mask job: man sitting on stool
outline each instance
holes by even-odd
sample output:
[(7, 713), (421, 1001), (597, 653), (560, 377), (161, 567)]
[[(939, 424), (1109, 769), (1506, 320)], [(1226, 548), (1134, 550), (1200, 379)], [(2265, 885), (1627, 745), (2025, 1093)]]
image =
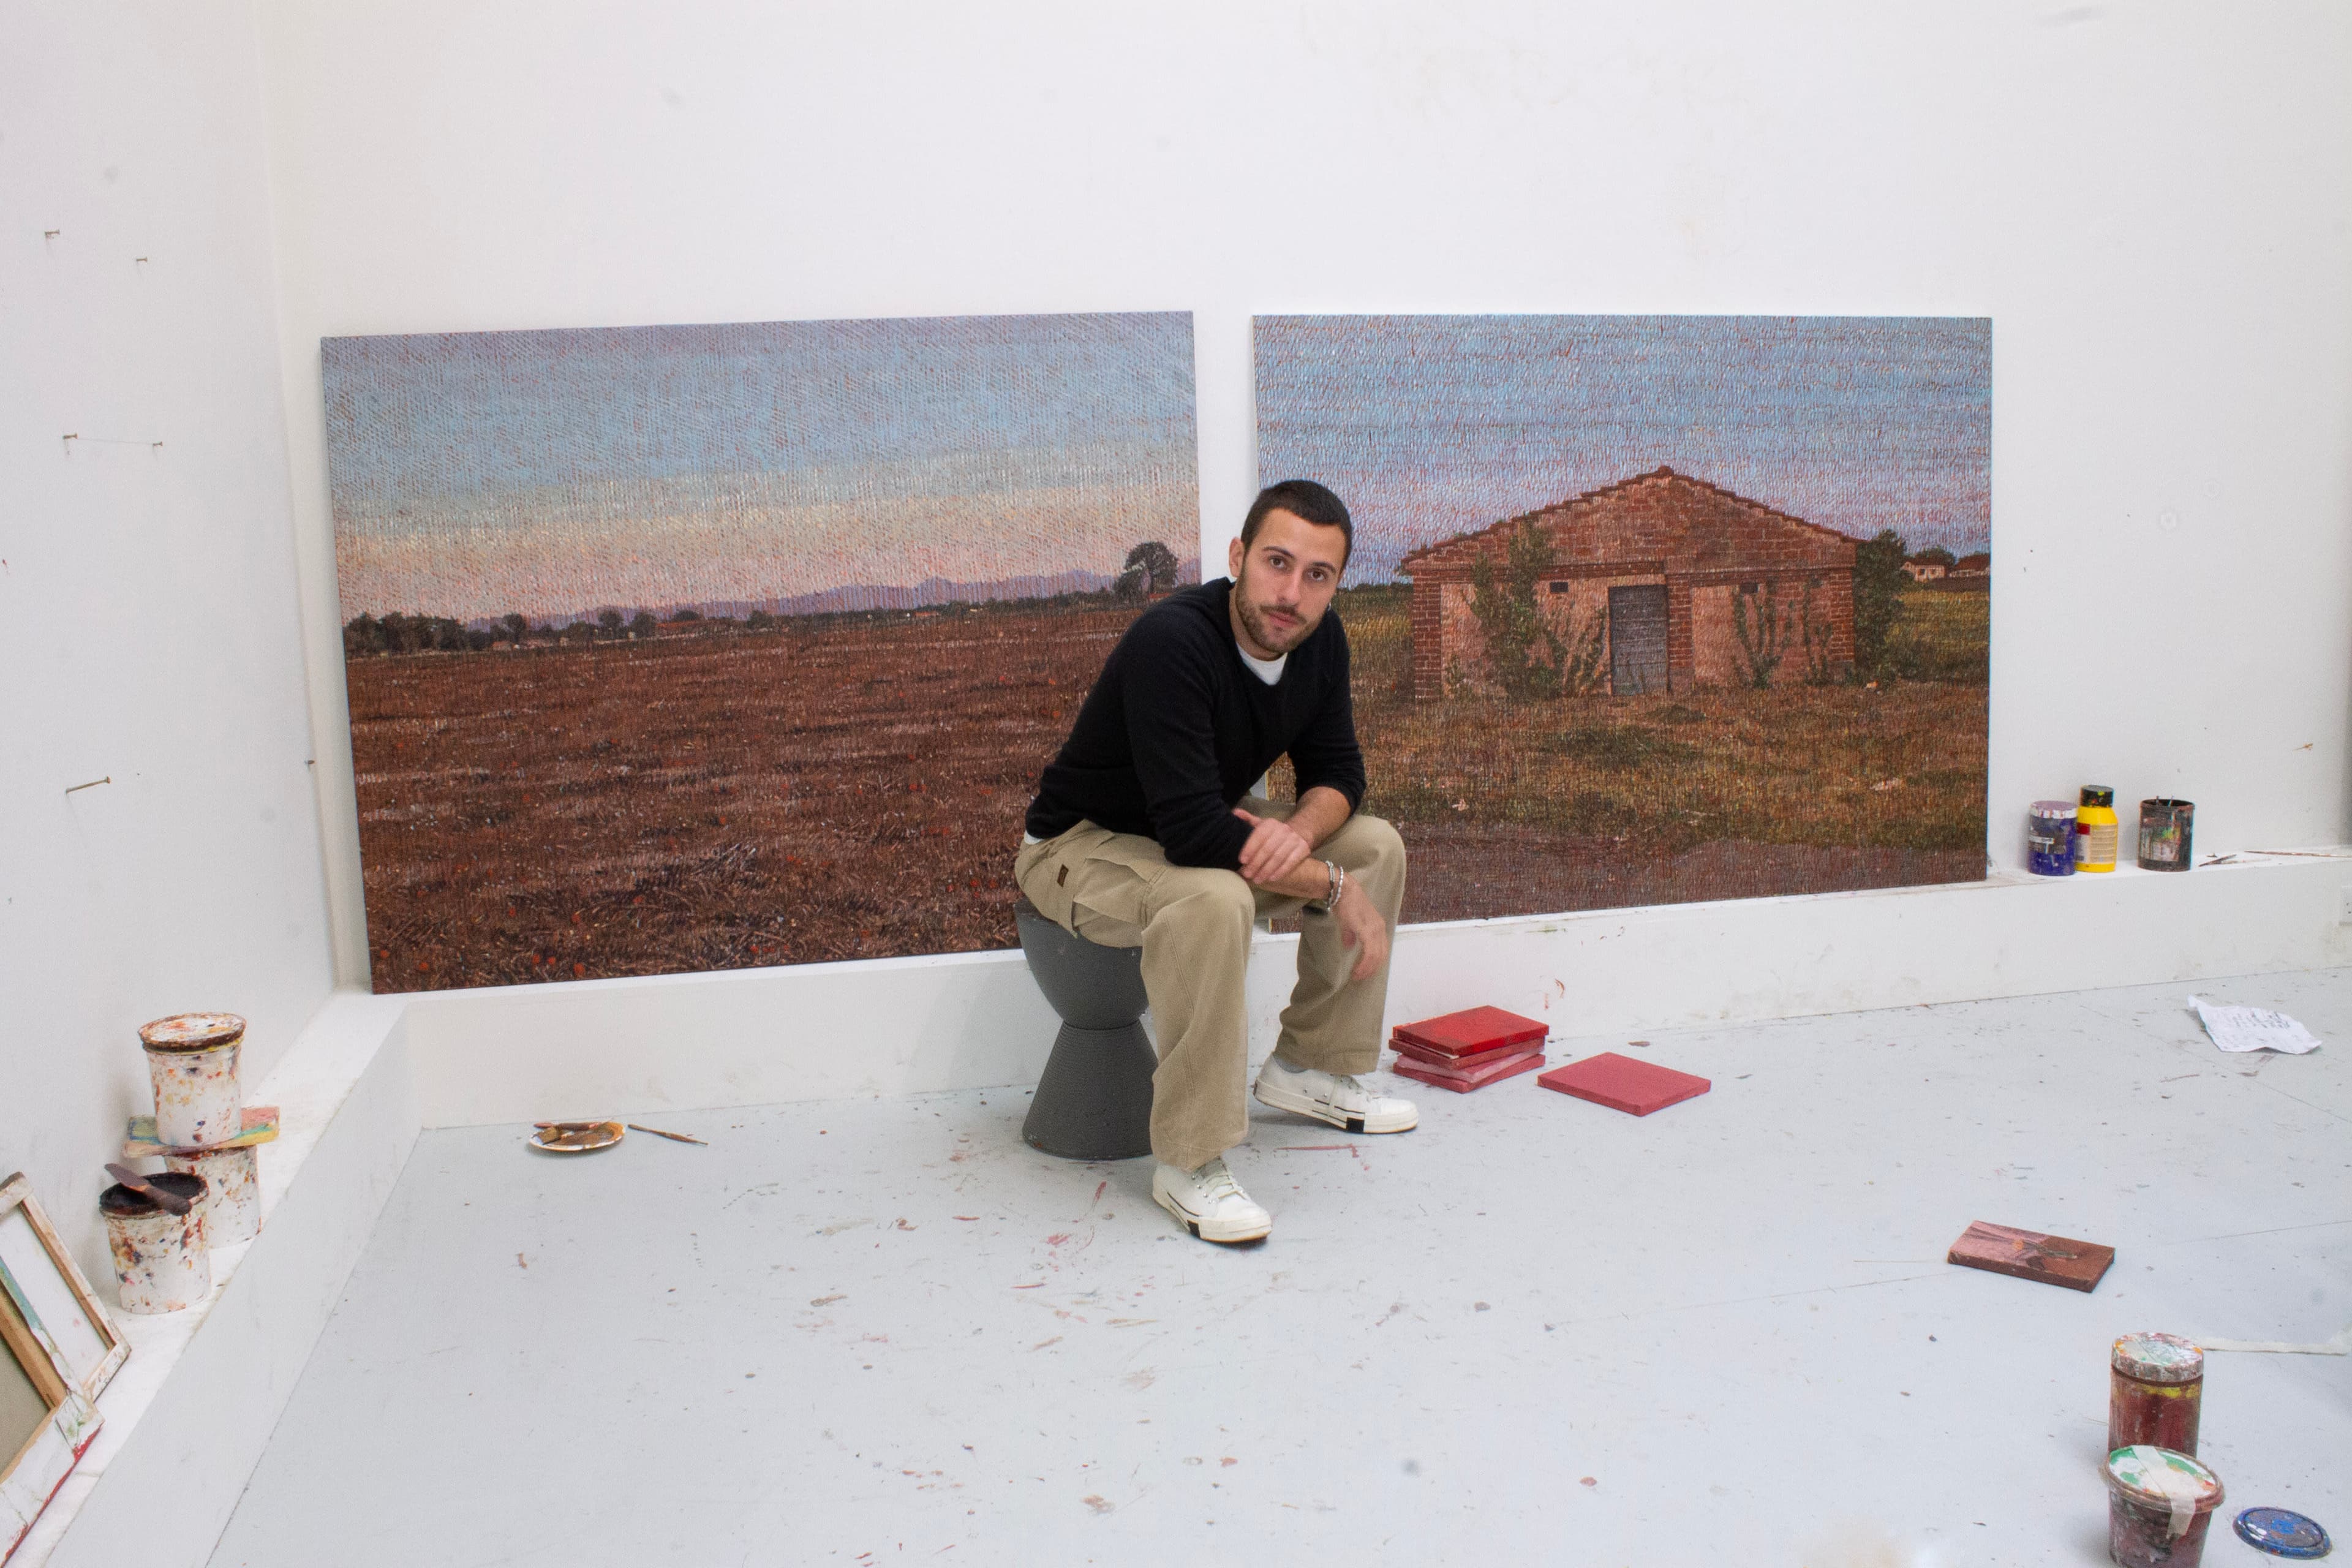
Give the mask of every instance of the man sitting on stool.
[[(1378, 1065), (1391, 945), (1404, 884), (1404, 847), (1389, 823), (1356, 814), (1366, 779), (1353, 725), (1347, 638), (1338, 616), (1327, 614), (1352, 547), (1351, 520), (1341, 500), (1320, 484), (1293, 479), (1265, 489), (1249, 510), (1224, 578), (1177, 592), (1139, 616), (1115, 646), (1029, 808), (1014, 878), (1033, 905), (1079, 937), (1108, 946), (1139, 947), (1159, 1055), (1150, 1125), (1156, 1200), (1198, 1237), (1215, 1242), (1255, 1241), (1270, 1233), (1271, 1216), (1234, 1182), (1222, 1156), (1247, 1135), (1244, 973), (1256, 918), (1304, 912), (1297, 986), (1255, 1090), (1261, 1102), (1361, 1133), (1404, 1131), (1418, 1120), (1410, 1101), (1371, 1094), (1355, 1078)], [(1247, 790), (1286, 753), (1297, 775), (1296, 804), (1244, 800)]]

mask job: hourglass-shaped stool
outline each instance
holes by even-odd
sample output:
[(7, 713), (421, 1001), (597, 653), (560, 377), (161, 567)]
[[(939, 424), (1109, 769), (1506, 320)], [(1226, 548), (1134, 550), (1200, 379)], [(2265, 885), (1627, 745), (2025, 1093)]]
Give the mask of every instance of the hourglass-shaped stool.
[(1023, 1128), (1024, 1141), (1044, 1152), (1076, 1160), (1121, 1160), (1148, 1154), (1156, 1054), (1139, 1021), (1147, 1005), (1139, 948), (1114, 948), (1093, 943), (1060, 927), (1022, 897), (1015, 909), (1019, 936), (1033, 978), (1063, 1021)]

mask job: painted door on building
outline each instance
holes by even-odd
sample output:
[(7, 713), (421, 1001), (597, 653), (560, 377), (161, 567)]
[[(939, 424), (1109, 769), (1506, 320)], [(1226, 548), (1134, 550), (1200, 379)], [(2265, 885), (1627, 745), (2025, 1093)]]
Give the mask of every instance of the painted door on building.
[(1609, 595), (1609, 626), (1612, 689), (1617, 696), (1664, 691), (1668, 689), (1667, 592), (1663, 585), (1611, 587)]

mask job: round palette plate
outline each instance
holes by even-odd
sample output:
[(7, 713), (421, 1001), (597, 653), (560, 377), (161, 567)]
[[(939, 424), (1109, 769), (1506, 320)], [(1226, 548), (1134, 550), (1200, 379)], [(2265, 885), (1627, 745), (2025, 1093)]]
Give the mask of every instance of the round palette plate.
[(546, 1127), (535, 1129), (527, 1140), (531, 1147), (545, 1152), (562, 1153), (585, 1152), (606, 1148), (617, 1143), (626, 1135), (624, 1124), (616, 1121), (554, 1122)]
[(2259, 1507), (2243, 1510), (2234, 1520), (2234, 1531), (2243, 1541), (2268, 1553), (2290, 1559), (2315, 1559), (2327, 1555), (2333, 1545), (2325, 1528), (2305, 1516), (2282, 1509)]

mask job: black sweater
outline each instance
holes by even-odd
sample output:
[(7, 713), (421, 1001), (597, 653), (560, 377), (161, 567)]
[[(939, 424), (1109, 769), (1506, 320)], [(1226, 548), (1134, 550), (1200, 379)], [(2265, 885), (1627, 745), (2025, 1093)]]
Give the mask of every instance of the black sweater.
[(1068, 740), (1043, 774), (1026, 817), (1026, 831), (1041, 839), (1058, 836), (1084, 819), (1113, 831), (1153, 837), (1173, 865), (1235, 868), (1251, 830), (1231, 810), (1277, 758), (1290, 755), (1299, 794), (1320, 784), (1341, 792), (1352, 808), (1360, 804), (1366, 778), (1351, 715), (1348, 642), (1338, 614), (1328, 612), (1312, 634), (1289, 654), (1280, 679), (1270, 687), (1245, 667), (1235, 641), (1228, 606), (1231, 583), (1223, 578), (1177, 592), (1140, 615), (1116, 645), (1077, 715)]

